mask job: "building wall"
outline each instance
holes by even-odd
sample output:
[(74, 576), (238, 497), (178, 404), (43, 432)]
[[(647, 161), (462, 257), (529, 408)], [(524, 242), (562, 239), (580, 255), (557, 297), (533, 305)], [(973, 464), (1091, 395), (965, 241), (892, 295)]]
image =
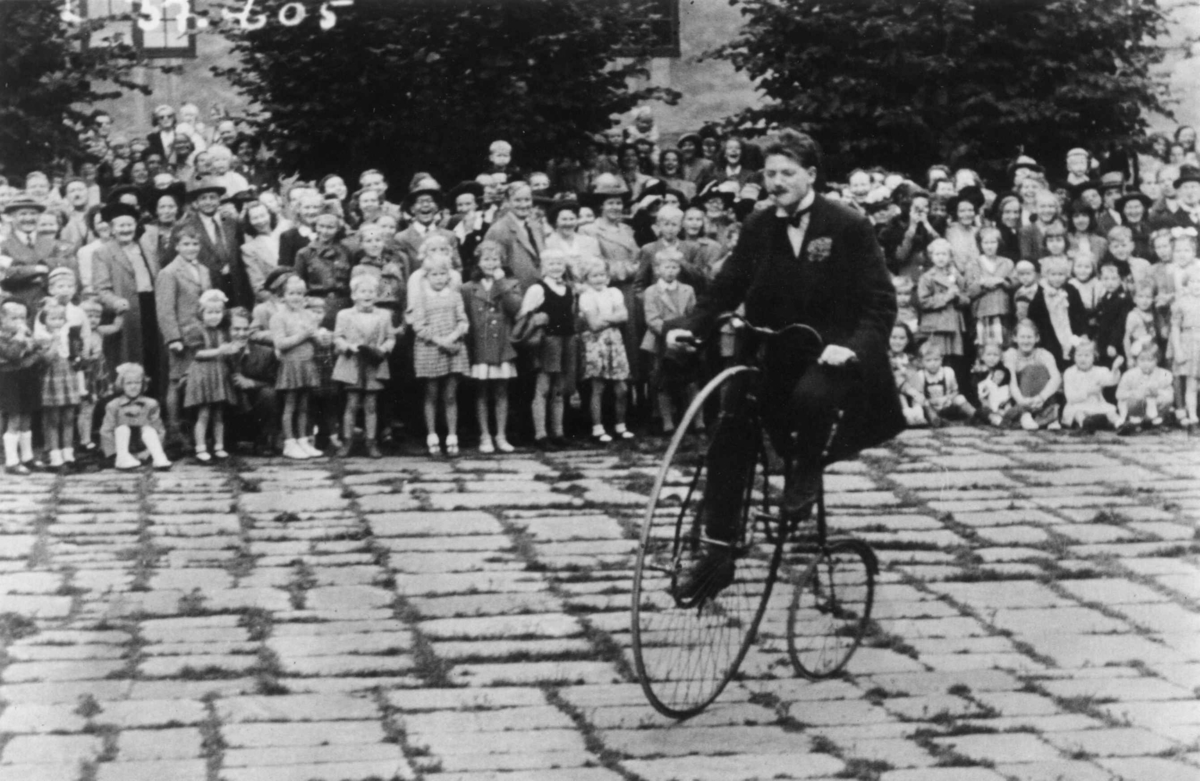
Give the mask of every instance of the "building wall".
[[(684, 94), (678, 105), (653, 104), (660, 130), (669, 140), (711, 121), (718, 121), (754, 104), (760, 99), (751, 81), (724, 60), (704, 59), (704, 55), (732, 38), (741, 24), (740, 11), (727, 0), (679, 0), (681, 57), (652, 59), (649, 79), (634, 80), (630, 86), (668, 86)], [(233, 63), (230, 43), (220, 35), (209, 33), (198, 35), (196, 59), (169, 61), (182, 69), (177, 76), (145, 71), (140, 78), (153, 89), (148, 96), (132, 94), (104, 105), (114, 116), (117, 125), (133, 132), (149, 132), (151, 109), (162, 102), (177, 106), (184, 102), (197, 102), (207, 119), (214, 108), (235, 113), (245, 108), (239, 96), (227, 82), (212, 75), (211, 66), (228, 66)], [(1189, 42), (1200, 38), (1200, 9), (1194, 0), (1164, 0), (1174, 16), (1168, 43), (1172, 48), (1161, 70), (1167, 74), (1175, 100), (1176, 121), (1157, 116), (1149, 118), (1155, 129), (1172, 130), (1177, 123), (1200, 125), (1200, 47)], [(208, 0), (199, 0), (202, 8)]]

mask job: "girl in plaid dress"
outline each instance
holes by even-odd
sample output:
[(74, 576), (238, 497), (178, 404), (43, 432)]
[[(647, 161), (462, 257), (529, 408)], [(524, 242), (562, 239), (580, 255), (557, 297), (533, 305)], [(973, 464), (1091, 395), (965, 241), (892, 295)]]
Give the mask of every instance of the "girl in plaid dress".
[(602, 402), (605, 385), (611, 385), (614, 393), (615, 431), (617, 436), (626, 439), (634, 437), (625, 424), (626, 382), (630, 377), (630, 367), (620, 328), (629, 318), (624, 298), (618, 289), (610, 287), (607, 263), (595, 257), (583, 265), (584, 282), (587, 286), (579, 297), (579, 311), (588, 324), (583, 336), (586, 364), (583, 378), (591, 380), (591, 412), (593, 424), (592, 436), (599, 442), (608, 443), (613, 439), (605, 430), (602, 420)]
[(54, 468), (60, 468), (75, 462), (73, 442), (75, 414), (81, 399), (80, 386), (77, 374), (80, 360), (77, 349), (72, 349), (74, 344), (69, 337), (66, 308), (56, 300), (48, 298), (38, 316), (34, 339), (45, 339), (50, 343), (46, 355), (47, 359), (42, 378), (42, 416), (43, 438), (49, 452), (49, 465)]
[[(226, 295), (218, 289), (204, 291), (199, 300), (200, 316), (204, 328), (203, 343), (195, 352), (188, 370), (184, 406), (189, 409), (198, 407), (194, 433), (196, 460), (202, 463), (210, 463), (214, 458), (223, 459), (229, 457), (224, 447), (224, 408), (235, 396), (227, 360), (236, 350), (231, 344), (224, 328)], [(213, 454), (208, 453), (207, 436), (211, 424), (213, 439)]]
[(469, 328), (464, 302), (460, 293), (451, 287), (451, 263), (443, 254), (427, 254), (422, 266), (424, 290), (411, 301), (411, 318), (416, 340), (414, 348), (414, 372), (417, 378), (425, 378), (424, 412), (427, 431), (427, 445), (431, 455), (441, 455), (440, 442), (436, 427), (439, 392), (447, 429), (446, 451), (450, 456), (458, 453), (456, 392), (458, 375), (467, 373), (469, 366), (463, 340)]

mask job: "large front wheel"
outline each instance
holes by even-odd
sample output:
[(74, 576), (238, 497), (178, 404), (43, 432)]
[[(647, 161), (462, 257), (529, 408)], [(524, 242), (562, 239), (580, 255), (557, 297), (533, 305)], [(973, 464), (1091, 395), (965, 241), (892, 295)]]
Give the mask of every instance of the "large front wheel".
[[(734, 366), (715, 377), (690, 405), (665, 454), (647, 506), (633, 584), (632, 603), (632, 636), (634, 657), (642, 688), (653, 707), (668, 717), (687, 718), (700, 712), (719, 695), (736, 673), (751, 644), (769, 598), (783, 546), (766, 543), (761, 515), (770, 505), (762, 431), (754, 415), (730, 417), (730, 403), (747, 410), (745, 391), (756, 369)], [(707, 467), (711, 450), (722, 447), (723, 434), (708, 432), (723, 425), (749, 426), (740, 430), (755, 438), (754, 454), (747, 463), (737, 486), (725, 484), (724, 490), (736, 490), (740, 498), (739, 532), (734, 545), (735, 570), (733, 582), (713, 595), (692, 600), (680, 598), (680, 585), (704, 554), (702, 509), (708, 485)], [(719, 406), (725, 408), (721, 415), (714, 414)]]

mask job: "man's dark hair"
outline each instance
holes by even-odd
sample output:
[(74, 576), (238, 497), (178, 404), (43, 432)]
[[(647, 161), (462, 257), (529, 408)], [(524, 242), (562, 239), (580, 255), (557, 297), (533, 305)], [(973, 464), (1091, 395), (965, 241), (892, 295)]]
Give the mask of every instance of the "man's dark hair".
[(805, 168), (820, 168), (821, 151), (817, 142), (808, 135), (797, 130), (784, 128), (780, 131), (775, 138), (764, 150), (764, 158), (774, 155), (781, 155), (791, 158)]

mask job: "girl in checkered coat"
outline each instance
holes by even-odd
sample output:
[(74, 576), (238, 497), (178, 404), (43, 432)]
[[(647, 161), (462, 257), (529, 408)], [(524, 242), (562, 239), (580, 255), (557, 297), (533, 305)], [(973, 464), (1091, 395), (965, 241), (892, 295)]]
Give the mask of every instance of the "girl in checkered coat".
[(469, 371), (468, 355), (462, 340), (470, 329), (461, 293), (451, 285), (451, 261), (442, 253), (423, 253), (425, 257), (422, 264), (423, 278), (418, 284), (424, 287), (419, 295), (411, 297), (411, 320), (416, 339), (414, 350), (414, 372), (416, 377), (425, 379), (424, 412), (427, 431), (427, 446), (431, 455), (441, 455), (441, 443), (436, 429), (439, 394), (447, 429), (446, 452), (450, 455), (458, 454), (457, 421), (457, 377)]
[(70, 330), (67, 326), (67, 312), (65, 306), (54, 299), (46, 299), (38, 316), (35, 328), (35, 339), (44, 339), (49, 343), (42, 380), (42, 415), (43, 439), (49, 452), (49, 466), (59, 468), (74, 462), (74, 424), (76, 412), (81, 400), (79, 369), (81, 364), (78, 345), (70, 336)]

